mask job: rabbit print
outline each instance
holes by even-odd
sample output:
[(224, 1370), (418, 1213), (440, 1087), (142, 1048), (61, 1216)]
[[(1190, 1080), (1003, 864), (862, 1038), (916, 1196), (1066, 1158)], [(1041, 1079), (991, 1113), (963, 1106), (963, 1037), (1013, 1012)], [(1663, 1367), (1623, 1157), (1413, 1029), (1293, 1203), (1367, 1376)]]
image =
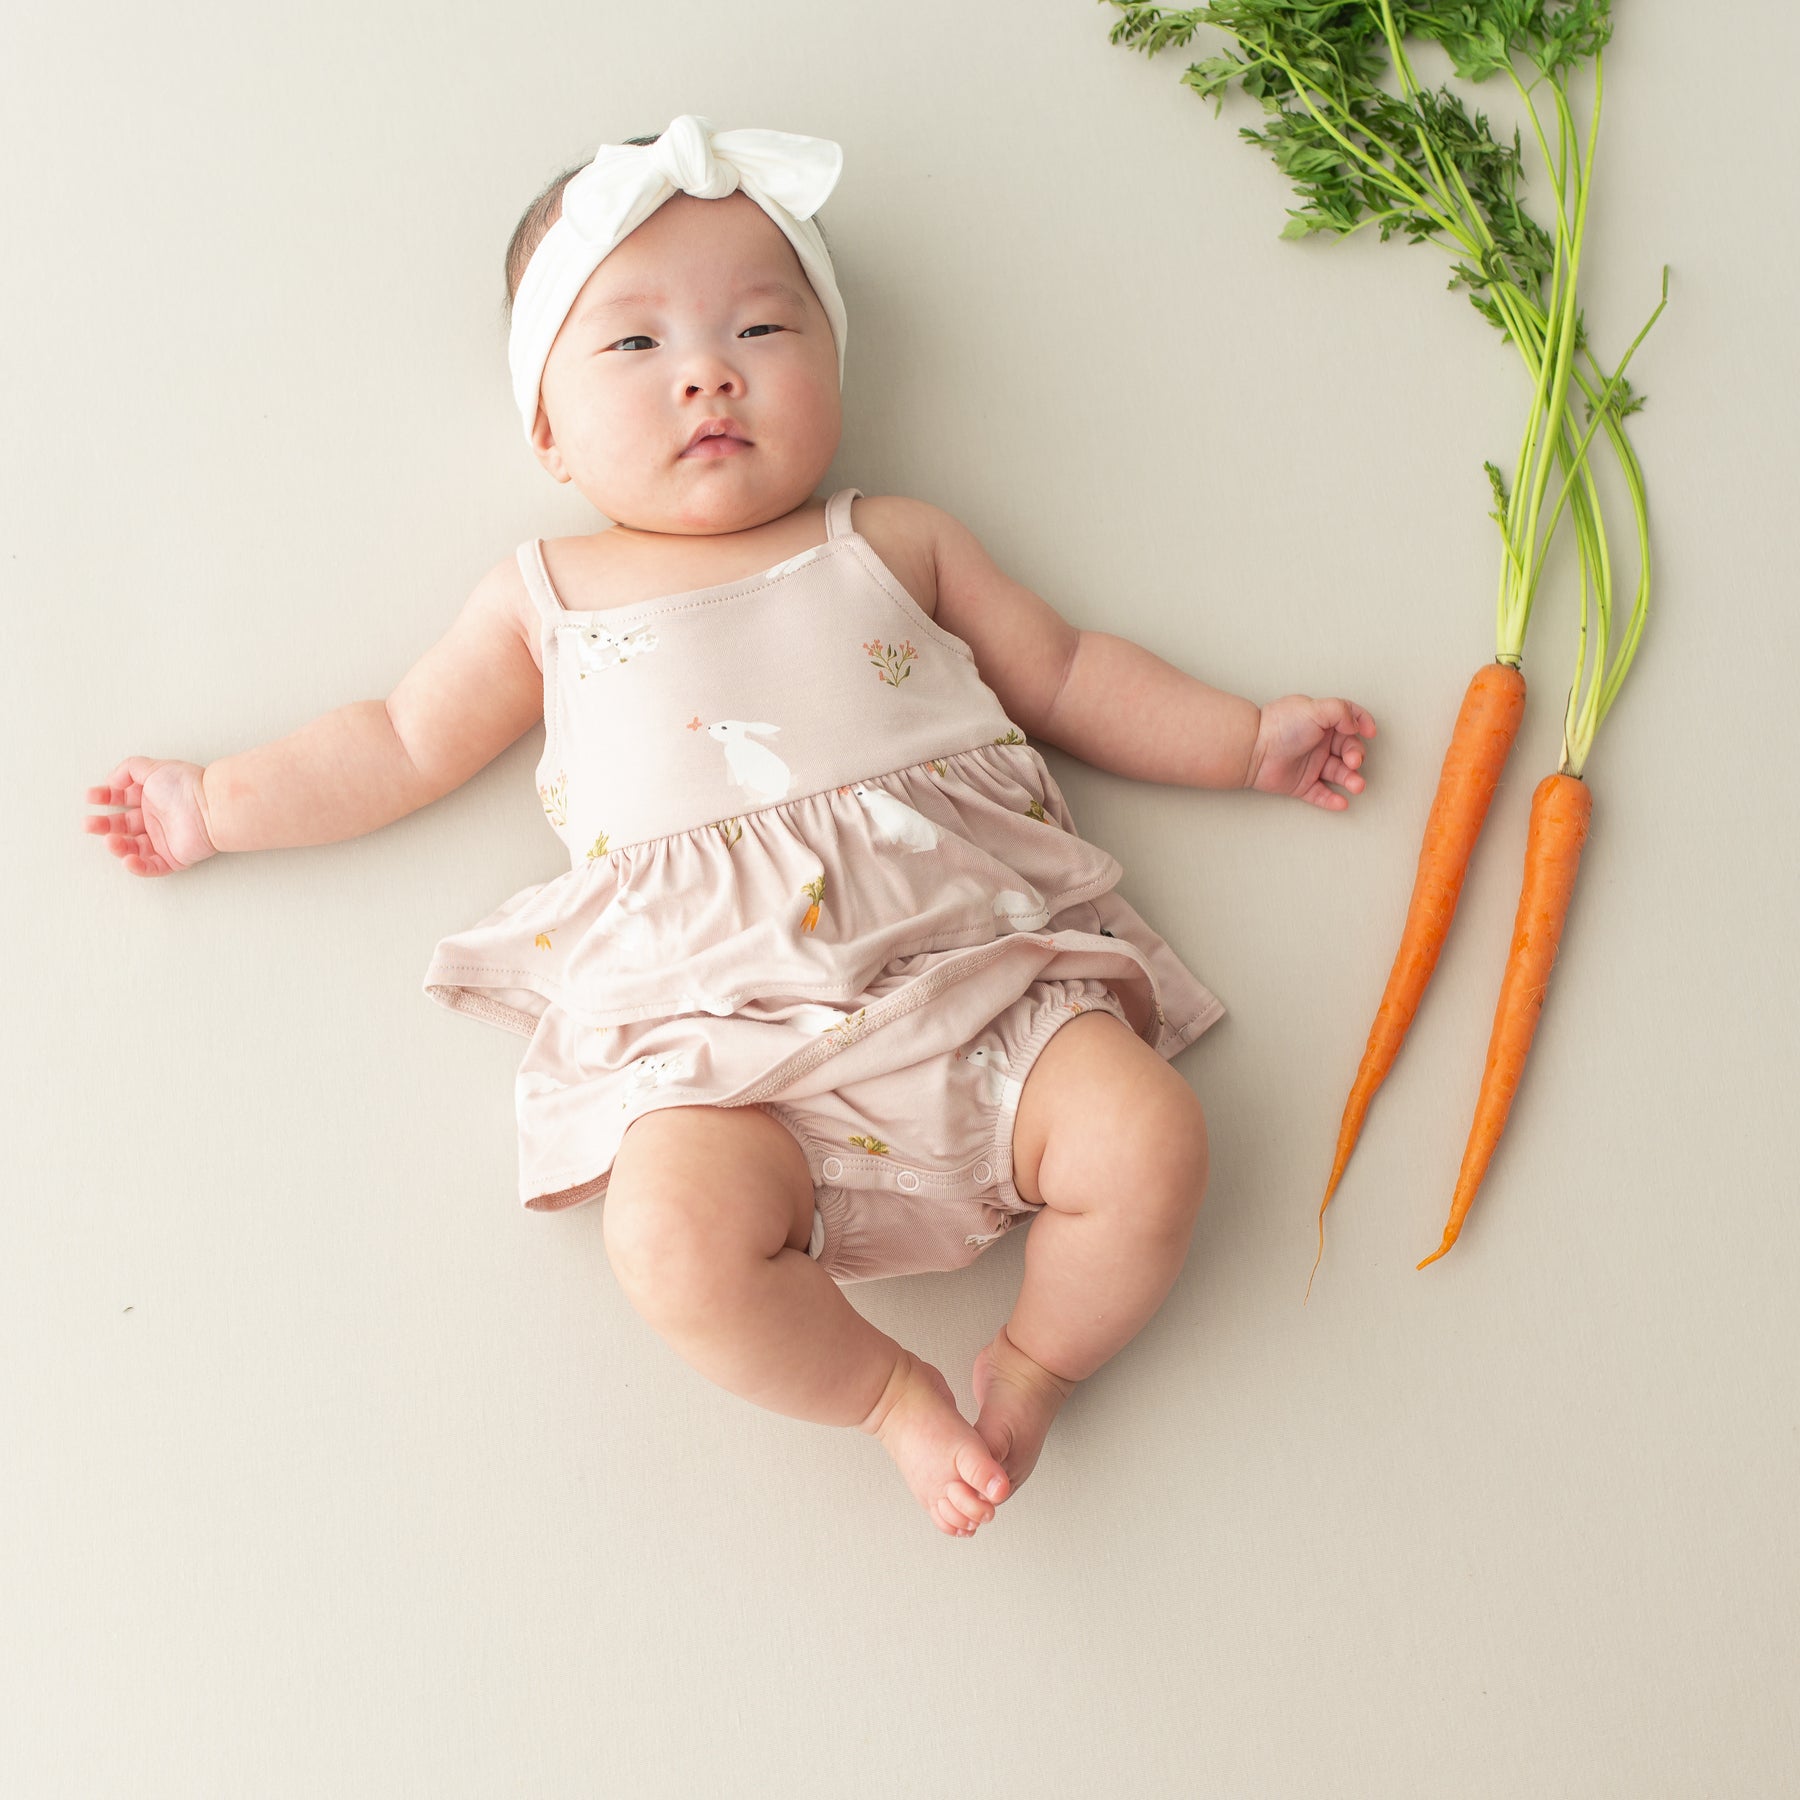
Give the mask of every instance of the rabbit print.
[(686, 1046), (663, 1054), (639, 1056), (623, 1069), (624, 1092), (620, 1102), (622, 1109), (641, 1104), (659, 1087), (679, 1084), (694, 1073), (695, 1055), (693, 1048)]
[(777, 735), (781, 728), (771, 723), (725, 719), (706, 724), (696, 715), (685, 728), (704, 732), (723, 745), (727, 772), (732, 782), (763, 803), (773, 803), (786, 797), (791, 790), (793, 777), (787, 764), (771, 749), (749, 739)]
[(851, 784), (851, 791), (870, 817), (875, 841), (916, 852), (936, 848), (942, 834), (939, 828), (922, 814), (894, 795), (865, 782)]
[(980, 1091), (987, 1102), (997, 1106), (1007, 1097), (1009, 1089), (1022, 1089), (1022, 1084), (1008, 1073), (1004, 1058), (998, 1048), (983, 1044), (968, 1050), (957, 1050), (956, 1056), (977, 1071)]
[(576, 654), (579, 665), (578, 678), (619, 665), (658, 646), (659, 640), (655, 633), (644, 629), (615, 632), (598, 621), (570, 629), (575, 637)]

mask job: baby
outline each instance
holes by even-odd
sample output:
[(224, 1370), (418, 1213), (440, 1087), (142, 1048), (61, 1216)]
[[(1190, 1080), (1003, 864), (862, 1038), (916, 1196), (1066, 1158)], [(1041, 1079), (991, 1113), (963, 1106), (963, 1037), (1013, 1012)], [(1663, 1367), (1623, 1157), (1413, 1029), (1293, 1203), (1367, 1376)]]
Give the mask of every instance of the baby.
[[(612, 523), (595, 534), (522, 544), (481, 579), (453, 625), (383, 701), (342, 706), (282, 740), (205, 765), (132, 755), (87, 796), (85, 822), (134, 875), (167, 875), (221, 851), (322, 844), (369, 832), (451, 792), (542, 720), (538, 795), (572, 865), (437, 946), (424, 986), (437, 1001), (530, 1038), (516, 1082), (523, 1202), (548, 1211), (603, 1197), (604, 1244), (628, 1299), (691, 1367), (764, 1408), (873, 1435), (942, 1532), (970, 1537), (1024, 1481), (1066, 1396), (1141, 1331), (1181, 1272), (1209, 1169), (1204, 1114), (1171, 1062), (1224, 1008), (1116, 891), (1121, 866), (1082, 836), (1032, 739), (1138, 779), (1279, 794), (1345, 809), (1375, 721), (1352, 702), (1292, 695), (1262, 705), (1211, 689), (1121, 637), (1077, 629), (992, 563), (968, 528), (930, 503), (819, 487), (839, 446), (846, 319), (816, 213), (842, 168), (834, 142), (683, 117), (559, 177), (522, 217), (507, 256), (513, 387), (532, 452)], [(861, 1316), (842, 1291), (856, 1280), (965, 1266), (1017, 1222), (1034, 1218), (1016, 1308), (974, 1362), (972, 1426), (940, 1372)]]

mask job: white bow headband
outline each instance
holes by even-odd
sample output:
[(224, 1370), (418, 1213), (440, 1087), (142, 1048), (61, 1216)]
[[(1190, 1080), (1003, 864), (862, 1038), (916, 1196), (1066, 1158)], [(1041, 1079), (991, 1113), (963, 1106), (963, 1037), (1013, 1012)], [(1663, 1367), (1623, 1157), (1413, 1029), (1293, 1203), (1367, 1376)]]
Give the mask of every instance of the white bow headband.
[(842, 169), (842, 147), (827, 139), (756, 128), (715, 131), (704, 117), (680, 115), (649, 145), (606, 144), (562, 189), (561, 214), (536, 247), (518, 287), (512, 312), (509, 351), (513, 389), (528, 441), (535, 423), (543, 368), (560, 327), (592, 270), (639, 224), (679, 190), (706, 199), (721, 199), (741, 187), (786, 235), (824, 309), (836, 341), (842, 387), (847, 321), (828, 251), (812, 217), (832, 191)]

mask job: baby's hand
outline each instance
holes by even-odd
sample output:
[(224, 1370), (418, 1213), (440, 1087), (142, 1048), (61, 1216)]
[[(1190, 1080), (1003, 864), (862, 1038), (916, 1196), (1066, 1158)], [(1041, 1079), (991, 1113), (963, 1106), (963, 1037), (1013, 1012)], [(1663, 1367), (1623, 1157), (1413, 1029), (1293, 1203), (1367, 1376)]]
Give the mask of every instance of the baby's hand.
[(1291, 695), (1263, 705), (1245, 786), (1254, 790), (1296, 797), (1330, 810), (1344, 810), (1350, 802), (1327, 783), (1360, 792), (1366, 783), (1358, 773), (1365, 751), (1358, 733), (1372, 738), (1377, 726), (1366, 710), (1341, 698), (1314, 699), (1303, 695)]
[(217, 852), (207, 832), (201, 764), (133, 755), (113, 770), (109, 785), (88, 788), (85, 799), (90, 807), (123, 807), (124, 814), (92, 813), (82, 822), (85, 832), (107, 834), (107, 846), (133, 874), (155, 876), (186, 869)]

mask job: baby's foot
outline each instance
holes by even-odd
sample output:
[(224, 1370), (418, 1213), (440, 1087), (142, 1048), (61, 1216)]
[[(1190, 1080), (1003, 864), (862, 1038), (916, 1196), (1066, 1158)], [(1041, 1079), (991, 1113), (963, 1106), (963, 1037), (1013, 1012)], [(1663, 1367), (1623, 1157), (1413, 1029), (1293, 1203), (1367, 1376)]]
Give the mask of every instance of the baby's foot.
[(1078, 1383), (1055, 1375), (1014, 1346), (1003, 1325), (993, 1341), (976, 1355), (971, 1383), (979, 1409), (975, 1429), (1008, 1474), (1012, 1492), (1025, 1481), (1035, 1464), (1052, 1419)]
[[(980, 1437), (958, 1410), (953, 1394), (939, 1369), (904, 1350), (883, 1394), (859, 1429), (876, 1437), (893, 1457), (908, 1485), (940, 1530), (949, 1535), (968, 1536), (995, 1515), (992, 1500), (1009, 1492), (1005, 1474)], [(996, 1493), (986, 1495), (991, 1483)]]

